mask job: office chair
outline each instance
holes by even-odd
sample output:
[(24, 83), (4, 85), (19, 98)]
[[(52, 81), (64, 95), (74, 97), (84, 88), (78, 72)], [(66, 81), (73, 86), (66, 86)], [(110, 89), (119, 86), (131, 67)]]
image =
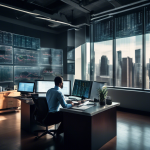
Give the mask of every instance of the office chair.
[[(46, 130), (38, 130), (34, 131), (35, 135), (37, 135), (35, 138), (36, 139), (38, 139), (43, 136), (47, 134), (49, 134), (53, 136), (54, 138), (55, 136), (55, 134), (57, 130), (50, 130), (49, 131), (48, 126), (50, 126), (58, 123), (54, 122), (51, 118), (48, 118), (49, 111), (47, 102), (45, 97), (38, 97), (38, 95), (36, 94), (32, 94), (32, 98), (34, 102), (35, 106), (35, 110), (33, 116), (34, 114), (34, 119), (37, 125), (43, 126), (46, 127)], [(39, 136), (38, 136), (38, 132), (45, 132), (43, 133)], [(49, 121), (46, 121), (47, 120)]]

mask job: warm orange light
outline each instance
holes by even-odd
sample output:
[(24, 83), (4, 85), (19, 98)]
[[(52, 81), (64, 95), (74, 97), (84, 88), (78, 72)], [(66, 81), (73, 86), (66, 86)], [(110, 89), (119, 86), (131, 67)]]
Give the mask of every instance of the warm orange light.
[(7, 118), (3, 116), (0, 116), (0, 121), (6, 120)]

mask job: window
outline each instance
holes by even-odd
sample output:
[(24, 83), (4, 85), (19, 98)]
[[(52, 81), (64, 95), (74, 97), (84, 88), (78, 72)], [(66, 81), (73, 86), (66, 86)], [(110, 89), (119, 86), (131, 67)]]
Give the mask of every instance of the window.
[(108, 40), (110, 41), (96, 42), (94, 44), (95, 60), (95, 80), (99, 82), (107, 82), (107, 85), (112, 86), (113, 84), (112, 74), (113, 72), (113, 57), (112, 52), (113, 54), (112, 45), (113, 41), (112, 40)]
[(116, 86), (127, 87), (142, 88), (142, 35), (137, 35), (139, 36), (134, 36), (125, 38), (117, 39), (116, 42)]
[(80, 46), (76, 48), (75, 51), (75, 79), (81, 79), (81, 46)]
[(142, 88), (142, 51), (143, 53), (142, 44), (142, 24), (143, 26), (142, 19), (142, 13), (144, 13), (140, 10), (129, 14), (121, 15), (123, 16), (116, 17), (116, 70), (115, 74), (116, 72), (115, 78), (116, 76), (116, 86), (123, 87)]
[(86, 80), (90, 80), (90, 43), (86, 43)]
[(149, 83), (150, 77), (150, 8), (146, 8), (146, 55), (145, 60), (146, 58), (146, 64), (145, 69), (146, 67), (145, 74), (145, 81), (146, 79), (145, 89), (150, 89), (150, 81)]
[(75, 79), (90, 80), (90, 43), (87, 43), (83, 44), (75, 49)]
[(112, 20), (108, 20), (97, 22), (94, 25), (94, 45), (95, 63), (95, 67), (94, 80), (100, 82), (107, 82), (108, 87), (113, 85), (113, 20), (111, 19)]

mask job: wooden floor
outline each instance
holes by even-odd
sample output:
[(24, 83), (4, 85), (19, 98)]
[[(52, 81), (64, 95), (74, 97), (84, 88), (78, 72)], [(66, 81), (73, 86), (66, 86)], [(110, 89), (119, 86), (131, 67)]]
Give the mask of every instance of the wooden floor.
[[(63, 145), (63, 135), (60, 136), (57, 140), (53, 140), (53, 138), (49, 135), (47, 135), (43, 137), (37, 141), (34, 140), (34, 135), (25, 132), (20, 130), (20, 112), (13, 112), (15, 113), (0, 114), (0, 150), (64, 150)], [(107, 143), (102, 147), (98, 150), (150, 150), (150, 117), (118, 111), (117, 114), (117, 136)]]

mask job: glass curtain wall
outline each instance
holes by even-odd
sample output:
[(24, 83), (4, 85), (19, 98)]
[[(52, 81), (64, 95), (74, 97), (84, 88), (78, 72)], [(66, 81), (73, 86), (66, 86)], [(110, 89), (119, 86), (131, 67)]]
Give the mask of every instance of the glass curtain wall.
[(116, 71), (115, 75), (116, 79), (116, 86), (131, 88), (129, 87), (136, 88), (142, 88), (142, 51), (143, 53), (142, 44), (142, 31), (143, 23), (142, 19), (143, 15), (143, 11), (141, 10), (137, 11), (135, 11), (131, 13), (122, 15), (116, 16), (115, 22), (116, 26)]
[(86, 80), (90, 80), (90, 43), (88, 41), (86, 44)]
[(94, 26), (94, 44), (95, 66), (94, 80), (100, 82), (107, 82), (108, 87), (113, 85), (113, 20), (111, 19), (112, 20), (108, 19), (110, 20), (100, 21), (95, 23)]
[(146, 59), (146, 64), (145, 69), (146, 67), (145, 74), (145, 81), (146, 79), (145, 89), (150, 89), (150, 81), (149, 83), (150, 79), (150, 7), (146, 7), (146, 54), (145, 61)]
[(81, 46), (80, 46), (76, 48), (75, 49), (75, 79), (77, 79), (81, 80)]
[(87, 43), (83, 44), (75, 49), (75, 79), (90, 80), (90, 43)]

